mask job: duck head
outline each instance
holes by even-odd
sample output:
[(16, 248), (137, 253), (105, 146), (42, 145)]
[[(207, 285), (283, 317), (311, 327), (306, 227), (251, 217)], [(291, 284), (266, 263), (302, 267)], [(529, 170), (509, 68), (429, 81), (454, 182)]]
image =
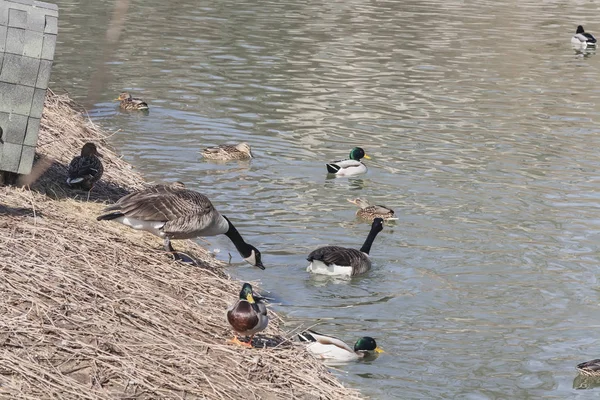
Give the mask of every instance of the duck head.
[(366, 155), (363, 149), (359, 147), (355, 147), (350, 151), (349, 158), (353, 160), (359, 161), (363, 158), (368, 159), (372, 158), (370, 156)]

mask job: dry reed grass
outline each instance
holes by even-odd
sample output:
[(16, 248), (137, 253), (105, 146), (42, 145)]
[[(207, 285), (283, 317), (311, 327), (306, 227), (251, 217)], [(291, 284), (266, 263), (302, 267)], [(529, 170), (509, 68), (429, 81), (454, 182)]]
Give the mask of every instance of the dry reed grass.
[[(98, 222), (94, 219), (104, 205), (97, 201), (114, 200), (127, 191), (144, 185), (142, 178), (106, 146), (104, 132), (79, 115), (69, 97), (50, 94), (47, 99), (38, 146), (39, 158), (33, 173), (22, 181), (30, 186), (0, 188), (0, 321), (0, 397), (27, 399), (242, 399), (352, 399), (360, 397), (358, 392), (345, 388), (318, 362), (297, 346), (262, 349), (247, 349), (226, 343), (232, 336), (224, 315), (226, 309), (237, 297), (241, 284), (228, 278), (217, 261), (193, 241), (178, 242), (178, 246), (202, 261), (200, 268), (171, 261), (161, 250), (161, 240), (150, 235), (134, 231), (113, 223)], [(68, 163), (86, 141), (96, 141), (104, 155), (105, 175), (93, 191), (90, 202), (81, 201), (87, 194), (69, 190), (63, 184)], [(282, 335), (279, 318), (270, 311), (272, 322), (265, 334)]]

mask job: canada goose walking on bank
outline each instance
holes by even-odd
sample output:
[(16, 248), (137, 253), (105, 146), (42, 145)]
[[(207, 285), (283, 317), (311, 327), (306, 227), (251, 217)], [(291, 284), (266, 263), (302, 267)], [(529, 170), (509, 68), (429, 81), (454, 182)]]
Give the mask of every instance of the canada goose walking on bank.
[(323, 360), (333, 362), (342, 362), (340, 363), (355, 361), (368, 355), (374, 353), (381, 353), (384, 351), (376, 345), (376, 341), (371, 337), (364, 337), (357, 339), (353, 349), (341, 340), (335, 337), (321, 334), (312, 330), (307, 330), (297, 335), (299, 340), (308, 344), (306, 347), (308, 351), (316, 357)]
[(66, 182), (70, 187), (83, 189), (89, 192), (95, 183), (100, 179), (103, 174), (103, 165), (99, 157), (102, 157), (94, 143), (85, 143), (82, 148), (80, 155), (73, 158), (69, 165), (68, 176)]
[(214, 160), (247, 160), (253, 158), (250, 146), (247, 143), (243, 142), (237, 145), (222, 145), (214, 147), (210, 147), (203, 150), (202, 153), (204, 158)]
[(367, 167), (360, 160), (363, 158), (368, 159), (372, 158), (365, 154), (363, 149), (359, 147), (355, 147), (350, 151), (348, 159), (336, 161), (326, 164), (327, 169), (328, 173), (333, 174), (337, 176), (351, 176), (356, 175), (363, 174), (367, 172)]
[(355, 276), (366, 272), (370, 269), (372, 264), (369, 255), (370, 250), (373, 242), (378, 233), (383, 229), (383, 218), (375, 218), (370, 231), (361, 249), (359, 250), (337, 246), (327, 246), (319, 248), (311, 252), (307, 259), (310, 263), (307, 268), (307, 271), (319, 274)]
[(121, 198), (114, 204), (105, 208), (105, 214), (98, 216), (96, 220), (113, 220), (135, 229), (147, 231), (159, 237), (164, 238), (164, 247), (166, 251), (173, 253), (177, 257), (170, 243), (170, 239), (188, 239), (200, 236), (212, 236), (223, 234), (227, 236), (233, 243), (242, 257), (249, 263), (261, 269), (265, 268), (262, 263), (260, 251), (246, 242), (228, 218), (220, 214), (205, 195), (185, 188), (179, 183), (169, 185), (158, 185), (129, 194)]
[[(235, 304), (227, 310), (227, 319), (229, 323), (233, 328), (236, 334), (232, 342), (245, 346), (252, 347), (252, 340), (255, 334), (266, 329), (268, 323), (268, 319), (266, 307), (263, 302), (263, 298), (253, 293), (253, 287), (248, 283), (244, 283), (239, 295), (239, 298)], [(250, 336), (249, 342), (242, 342), (237, 338), (237, 334), (245, 336)]]

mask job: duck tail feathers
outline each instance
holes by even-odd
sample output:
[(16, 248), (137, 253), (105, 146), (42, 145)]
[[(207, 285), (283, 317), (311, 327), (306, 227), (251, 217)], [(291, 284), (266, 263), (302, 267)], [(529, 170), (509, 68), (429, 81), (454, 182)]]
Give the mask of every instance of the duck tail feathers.
[(339, 166), (335, 164), (326, 164), (327, 169), (328, 173), (332, 173), (333, 174), (337, 173), (340, 169), (340, 166)]

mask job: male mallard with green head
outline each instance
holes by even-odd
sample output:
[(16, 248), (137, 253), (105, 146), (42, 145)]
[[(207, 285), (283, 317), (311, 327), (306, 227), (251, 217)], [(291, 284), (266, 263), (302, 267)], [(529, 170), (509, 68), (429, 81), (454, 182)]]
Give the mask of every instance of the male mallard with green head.
[(316, 357), (324, 360), (327, 362), (337, 362), (342, 363), (354, 361), (374, 353), (381, 353), (384, 351), (376, 345), (376, 341), (371, 337), (364, 337), (357, 339), (353, 349), (341, 340), (335, 337), (321, 334), (312, 330), (307, 330), (297, 335), (300, 341), (308, 343), (306, 347), (308, 351)]
[(126, 110), (149, 110), (148, 104), (141, 99), (132, 97), (128, 92), (122, 92), (119, 96), (115, 101), (120, 101), (120, 108)]
[(372, 158), (365, 154), (363, 149), (359, 147), (354, 147), (350, 152), (348, 159), (336, 161), (326, 164), (327, 169), (328, 173), (333, 174), (337, 176), (351, 176), (356, 175), (363, 174), (367, 172), (367, 168), (360, 160), (363, 158), (368, 159)]
[[(239, 295), (239, 298), (235, 304), (227, 310), (227, 320), (237, 334), (231, 342), (252, 348), (252, 340), (255, 334), (266, 329), (268, 323), (268, 319), (266, 307), (263, 302), (263, 298), (253, 293), (253, 287), (248, 283), (244, 283)], [(238, 339), (237, 335), (250, 336), (249, 342), (243, 342)]]
[(247, 160), (253, 158), (250, 147), (247, 143), (243, 142), (237, 145), (222, 145), (214, 147), (205, 148), (202, 153), (204, 158), (208, 159), (217, 160)]
[(385, 220), (398, 220), (394, 216), (394, 210), (382, 205), (372, 205), (366, 200), (359, 198), (353, 199), (348, 199), (349, 202), (357, 205), (360, 209), (356, 211), (356, 215), (363, 219), (372, 221), (376, 218), (381, 218)]

